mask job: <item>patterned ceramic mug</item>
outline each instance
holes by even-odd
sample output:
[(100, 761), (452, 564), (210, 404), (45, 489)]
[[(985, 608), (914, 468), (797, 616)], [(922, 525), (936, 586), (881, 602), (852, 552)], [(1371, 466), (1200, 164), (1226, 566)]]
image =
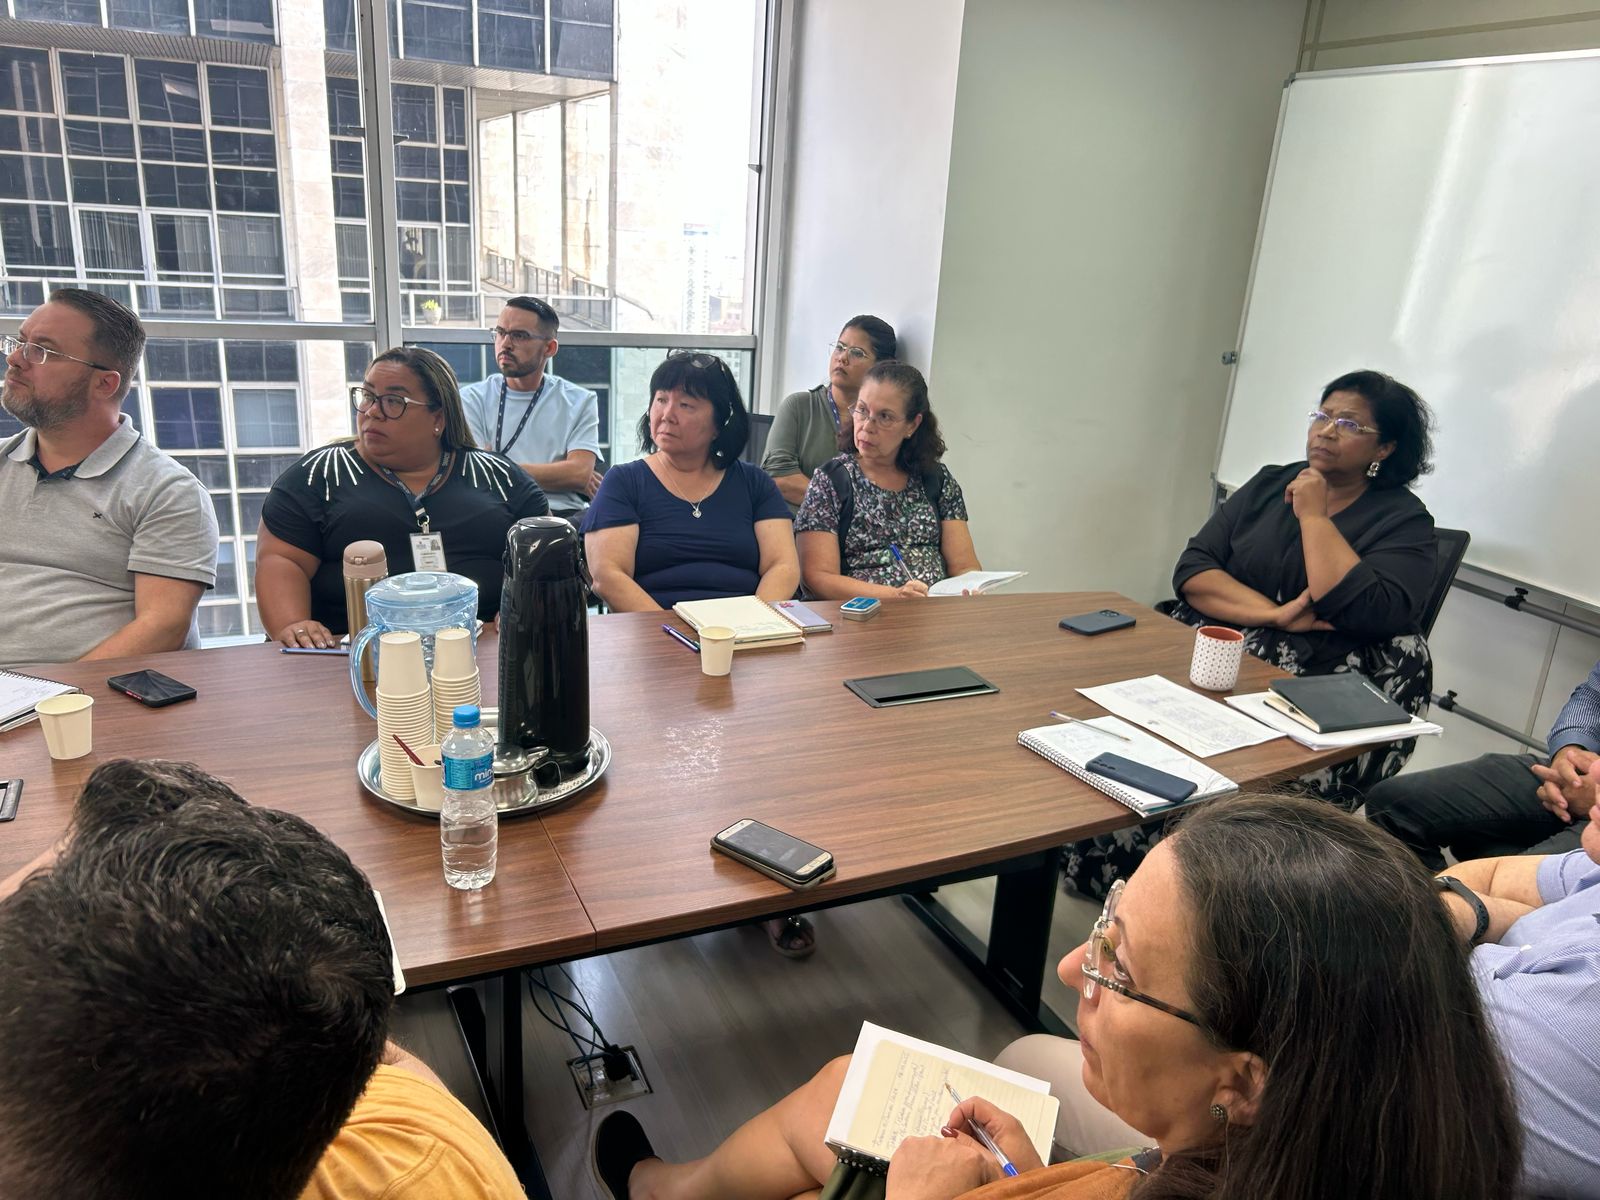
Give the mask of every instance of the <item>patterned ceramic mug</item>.
[(1237, 682), (1244, 649), (1244, 636), (1239, 631), (1221, 626), (1201, 626), (1197, 631), (1190, 671), (1190, 680), (1196, 687), (1223, 692), (1232, 689)]

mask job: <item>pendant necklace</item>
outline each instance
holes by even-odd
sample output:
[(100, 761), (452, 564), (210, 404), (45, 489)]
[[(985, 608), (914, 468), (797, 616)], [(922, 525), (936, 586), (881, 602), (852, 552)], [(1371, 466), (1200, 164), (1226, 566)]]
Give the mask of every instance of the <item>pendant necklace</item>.
[[(663, 478), (658, 476), (674, 496), (690, 506), (693, 518), (698, 519), (703, 515), (700, 506), (710, 495), (702, 496), (700, 501), (691, 501)], [(677, 471), (671, 464), (663, 460), (663, 465), (670, 471)], [(712, 492), (716, 490), (713, 486)]]

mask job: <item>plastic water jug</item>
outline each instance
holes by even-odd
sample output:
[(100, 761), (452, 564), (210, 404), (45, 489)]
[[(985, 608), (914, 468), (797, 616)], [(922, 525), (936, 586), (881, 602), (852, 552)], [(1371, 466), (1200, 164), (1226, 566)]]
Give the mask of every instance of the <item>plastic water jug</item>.
[[(350, 643), (351, 688), (366, 711), (376, 719), (376, 708), (362, 678), (362, 662), (370, 644), (382, 633), (408, 631), (420, 635), (426, 668), (431, 675), (434, 651), (434, 637), (439, 630), (455, 627), (471, 629), (474, 651), (476, 643), (476, 623), (478, 608), (478, 587), (471, 579), (447, 572), (413, 572), (387, 577), (364, 592), (368, 623)], [(379, 655), (375, 675), (381, 682), (382, 662)], [(378, 646), (372, 646), (372, 654), (378, 656)]]

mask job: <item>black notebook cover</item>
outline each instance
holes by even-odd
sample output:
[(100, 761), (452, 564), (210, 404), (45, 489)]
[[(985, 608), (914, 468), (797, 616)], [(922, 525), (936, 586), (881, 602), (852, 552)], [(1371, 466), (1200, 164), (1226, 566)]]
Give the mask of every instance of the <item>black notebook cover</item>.
[(1300, 677), (1274, 681), (1270, 689), (1292, 705), (1310, 727), (1321, 733), (1334, 733), (1407, 723), (1411, 716), (1360, 673), (1344, 672), (1330, 675)]

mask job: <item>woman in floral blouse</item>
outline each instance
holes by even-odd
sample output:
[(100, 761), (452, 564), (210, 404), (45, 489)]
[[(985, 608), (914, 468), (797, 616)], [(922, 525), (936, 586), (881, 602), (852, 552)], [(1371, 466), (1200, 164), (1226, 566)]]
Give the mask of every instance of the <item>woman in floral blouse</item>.
[(917, 368), (889, 359), (874, 365), (865, 377), (841, 437), (842, 453), (814, 473), (794, 524), (804, 586), (812, 597), (841, 600), (859, 596), (893, 599), (926, 597), (930, 584), (981, 567), (968, 529), (963, 490), (940, 460), (946, 448), (929, 404), (926, 382)]

